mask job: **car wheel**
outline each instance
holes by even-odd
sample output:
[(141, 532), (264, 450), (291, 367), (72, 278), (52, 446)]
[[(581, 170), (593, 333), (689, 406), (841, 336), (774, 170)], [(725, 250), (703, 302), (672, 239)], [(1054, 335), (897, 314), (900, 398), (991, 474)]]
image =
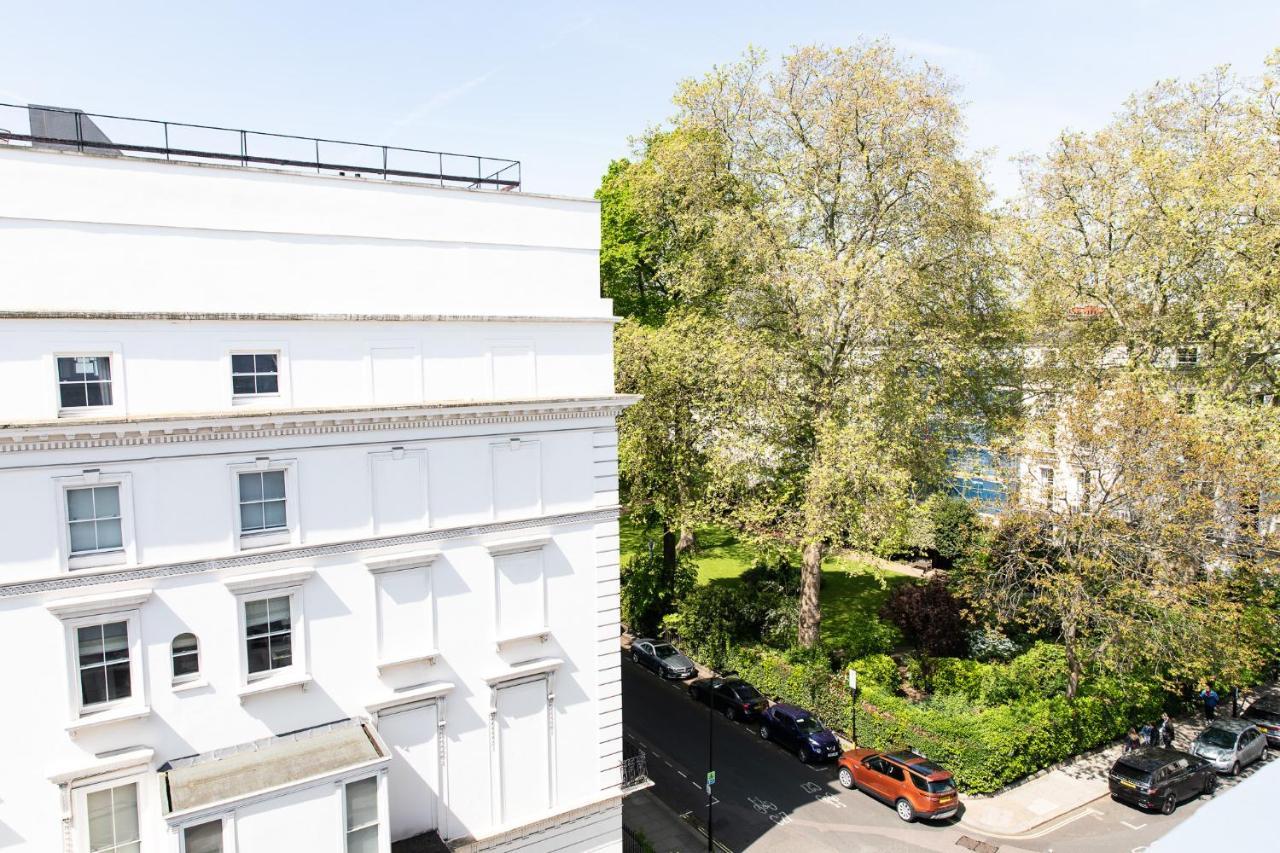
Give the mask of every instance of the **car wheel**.
[(845, 789), (853, 789), (853, 778), (850, 770), (846, 767), (842, 767), (839, 772), (838, 777), (839, 782)]
[(1216, 775), (1207, 775), (1205, 779), (1202, 793), (1206, 796), (1212, 796), (1216, 787)]
[(633, 663), (640, 665), (640, 660), (638, 654), (634, 651), (632, 651), (630, 656)]
[(768, 727), (765, 725), (761, 725), (759, 728), (759, 733), (760, 737), (764, 740), (769, 740), (770, 734)]
[(1230, 771), (1230, 775), (1234, 777), (1239, 775), (1241, 768), (1238, 760), (1233, 763)]
[(724, 716), (730, 721), (735, 721), (737, 716), (735, 708), (731, 706), (726, 706), (723, 711)]
[(1161, 804), (1161, 813), (1165, 815), (1171, 815), (1175, 810), (1177, 805), (1177, 801), (1173, 793), (1169, 793), (1164, 799)]
[(904, 822), (912, 822), (915, 818), (915, 814), (914, 809), (908, 800), (901, 798), (896, 801), (895, 807), (898, 815)]
[(809, 756), (808, 752), (804, 746), (797, 747), (796, 756), (802, 764), (807, 764), (809, 760)]

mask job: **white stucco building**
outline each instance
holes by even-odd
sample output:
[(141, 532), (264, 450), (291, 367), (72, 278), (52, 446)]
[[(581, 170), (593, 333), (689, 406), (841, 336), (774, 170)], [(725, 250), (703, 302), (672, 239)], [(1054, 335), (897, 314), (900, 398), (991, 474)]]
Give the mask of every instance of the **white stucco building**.
[(0, 627), (7, 692), (0, 708), (0, 848), (48, 853), (389, 852), (393, 842), (429, 831), (468, 849), (596, 850), (620, 848), (622, 778), (615, 417), (629, 401), (613, 393), (611, 307), (598, 290), (598, 205), (588, 201), (361, 177), (171, 162), (113, 151), (56, 150), (11, 139), (0, 147), (0, 561)]

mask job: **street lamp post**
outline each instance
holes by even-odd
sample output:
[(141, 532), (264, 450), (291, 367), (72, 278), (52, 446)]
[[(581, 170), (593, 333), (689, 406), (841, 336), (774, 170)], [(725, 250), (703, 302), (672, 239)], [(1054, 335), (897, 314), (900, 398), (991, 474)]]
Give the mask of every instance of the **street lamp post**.
[(707, 798), (707, 853), (714, 853), (713, 802), (712, 789), (716, 779), (714, 768), (713, 734), (714, 717), (715, 711), (714, 700), (717, 681), (721, 682), (728, 677), (736, 675), (737, 671), (728, 671), (721, 674), (720, 678), (709, 682), (707, 686), (708, 716), (708, 760), (705, 787)]
[(857, 671), (851, 668), (848, 671), (848, 680), (851, 698), (851, 735), (855, 748), (858, 744), (858, 740), (856, 730), (857, 690)]

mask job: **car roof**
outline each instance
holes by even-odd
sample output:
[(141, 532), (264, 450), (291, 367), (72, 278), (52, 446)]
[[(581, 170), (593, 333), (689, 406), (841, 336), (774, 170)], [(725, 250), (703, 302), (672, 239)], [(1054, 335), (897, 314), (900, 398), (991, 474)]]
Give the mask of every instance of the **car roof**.
[(1217, 729), (1224, 730), (1233, 733), (1238, 734), (1249, 729), (1256, 728), (1255, 724), (1249, 721), (1234, 719), (1221, 719), (1213, 722), (1204, 730)]
[(1196, 758), (1188, 753), (1161, 747), (1145, 747), (1124, 755), (1116, 761), (1144, 771), (1151, 771), (1183, 758)]
[(633, 644), (646, 643), (653, 643), (657, 641), (652, 638), (643, 637), (633, 638)]
[(952, 774), (941, 767), (929, 761), (926, 756), (912, 750), (901, 750), (890, 753), (882, 753), (888, 758), (898, 763), (905, 765), (930, 781), (940, 781), (951, 778)]
[(791, 717), (814, 716), (811, 712), (797, 706), (785, 703), (780, 703), (772, 706), (775, 712)]

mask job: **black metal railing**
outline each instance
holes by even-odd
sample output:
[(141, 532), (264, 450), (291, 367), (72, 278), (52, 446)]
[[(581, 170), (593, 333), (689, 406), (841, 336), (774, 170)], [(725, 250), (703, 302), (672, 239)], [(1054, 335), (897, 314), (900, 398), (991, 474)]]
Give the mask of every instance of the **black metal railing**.
[(625, 758), (621, 764), (622, 776), (621, 788), (624, 793), (638, 787), (644, 786), (648, 782), (646, 757), (646, 753), (640, 752), (635, 755)]
[(0, 103), (0, 144), (5, 144), (182, 162), (208, 162), (305, 172), (413, 181), (449, 186), (513, 191), (521, 188), (521, 162), (498, 158), (174, 122), (96, 114), (66, 108)]

